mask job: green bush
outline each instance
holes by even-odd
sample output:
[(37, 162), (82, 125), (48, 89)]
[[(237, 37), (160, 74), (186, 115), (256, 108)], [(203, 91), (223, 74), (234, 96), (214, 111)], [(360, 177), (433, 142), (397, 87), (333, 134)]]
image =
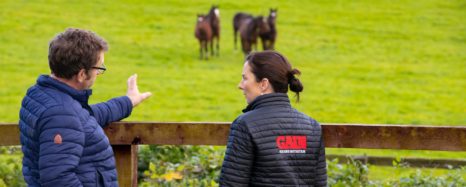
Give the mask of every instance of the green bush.
[(328, 182), (329, 186), (366, 186), (369, 184), (368, 175), (369, 171), (368, 166), (361, 163), (360, 161), (354, 160), (350, 158), (346, 164), (339, 164), (338, 159), (330, 160), (332, 161), (327, 160), (328, 174)]
[(22, 155), (20, 150), (20, 146), (3, 146), (5, 147), (0, 147), (0, 187), (7, 186), (12, 186), (17, 187), (26, 186), (26, 185), (23, 179), (22, 172)]
[(216, 181), (219, 174), (223, 158), (225, 147), (205, 146), (141, 146), (139, 154), (139, 177), (141, 186), (218, 186)]
[(21, 146), (0, 146), (0, 154), (4, 154), (8, 155), (15, 154), (19, 154), (23, 153), (21, 151)]
[(446, 176), (435, 176), (423, 174), (421, 170), (417, 169), (415, 173), (413, 173), (407, 177), (403, 177), (396, 181), (390, 181), (390, 186), (398, 186), (402, 187), (409, 186), (413, 186), (436, 187), (454, 187), (458, 186), (459, 187), (466, 186), (466, 180), (460, 174), (466, 172), (466, 166), (455, 170), (450, 170)]

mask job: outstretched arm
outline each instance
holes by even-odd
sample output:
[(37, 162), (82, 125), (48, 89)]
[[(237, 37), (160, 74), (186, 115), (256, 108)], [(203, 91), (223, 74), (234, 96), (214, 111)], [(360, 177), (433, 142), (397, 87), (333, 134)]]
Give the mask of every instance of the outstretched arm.
[(128, 86), (127, 95), (125, 96), (112, 99), (106, 102), (96, 104), (91, 106), (94, 113), (94, 116), (98, 123), (103, 127), (112, 122), (121, 120), (127, 117), (131, 114), (132, 108), (134, 107), (152, 95), (150, 92), (140, 93), (137, 84), (137, 75), (135, 74), (128, 78), (127, 85)]

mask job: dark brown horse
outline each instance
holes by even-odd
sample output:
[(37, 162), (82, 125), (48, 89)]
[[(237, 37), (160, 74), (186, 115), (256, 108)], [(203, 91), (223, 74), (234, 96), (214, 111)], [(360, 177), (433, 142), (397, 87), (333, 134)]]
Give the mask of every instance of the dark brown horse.
[(270, 30), (267, 32), (261, 32), (259, 35), (261, 39), (263, 48), (263, 50), (274, 50), (274, 46), (277, 35), (276, 25), (277, 9), (270, 9), (270, 12), (268, 17), (267, 20)]
[(214, 50), (213, 46), (215, 39), (216, 41), (216, 55), (219, 56), (219, 49), (220, 31), (220, 11), (217, 5), (213, 5), (210, 10), (206, 17), (207, 20), (209, 20), (212, 32), (213, 37), (211, 43), (211, 54), (214, 55)]
[(234, 33), (235, 49), (236, 47), (236, 39), (238, 31), (240, 35), (243, 53), (246, 55), (250, 53), (253, 47), (257, 51), (257, 39), (260, 32), (266, 32), (270, 29), (265, 18), (261, 16), (254, 17), (248, 14), (244, 13), (237, 13), (234, 17), (233, 21)]
[(245, 24), (245, 22), (253, 19), (253, 16), (249, 14), (240, 12), (240, 13), (235, 14), (234, 18), (233, 19), (234, 37), (234, 48), (237, 49), (237, 32), (238, 32), (241, 25)]
[[(205, 58), (207, 61), (208, 57), (208, 43), (211, 43), (213, 34), (212, 33), (212, 29), (210, 24), (210, 20), (206, 19), (206, 16), (202, 15), (203, 14), (198, 14), (197, 17), (197, 21), (195, 31), (195, 37), (199, 40), (200, 46), (200, 59), (201, 59)], [(211, 51), (212, 49), (212, 44), (211, 46)]]

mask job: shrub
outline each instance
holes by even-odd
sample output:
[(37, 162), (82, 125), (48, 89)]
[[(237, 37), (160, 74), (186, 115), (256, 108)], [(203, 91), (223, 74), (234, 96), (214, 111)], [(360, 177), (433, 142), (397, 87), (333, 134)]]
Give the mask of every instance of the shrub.
[(347, 164), (339, 164), (338, 159), (330, 160), (332, 161), (327, 160), (328, 174), (328, 182), (329, 186), (366, 186), (369, 184), (368, 175), (369, 171), (368, 166), (363, 164), (359, 161), (349, 158)]
[(403, 187), (410, 186), (414, 186), (437, 187), (454, 187), (458, 186), (459, 187), (466, 186), (466, 181), (460, 173), (466, 173), (466, 167), (462, 167), (462, 168), (451, 170), (444, 176), (436, 176), (423, 174), (421, 170), (417, 169), (415, 173), (413, 173), (407, 177), (402, 177), (398, 180), (389, 182), (391, 186), (398, 186)]
[(217, 186), (217, 181), (223, 159), (224, 147), (206, 146), (153, 146), (141, 146), (139, 154), (139, 177), (141, 186)]
[(12, 186), (17, 187), (26, 186), (26, 185), (23, 179), (22, 172), (22, 160), (21, 162), (22, 155), (20, 150), (20, 146), (6, 146), (4, 147), (0, 147), (0, 187), (5, 186)]

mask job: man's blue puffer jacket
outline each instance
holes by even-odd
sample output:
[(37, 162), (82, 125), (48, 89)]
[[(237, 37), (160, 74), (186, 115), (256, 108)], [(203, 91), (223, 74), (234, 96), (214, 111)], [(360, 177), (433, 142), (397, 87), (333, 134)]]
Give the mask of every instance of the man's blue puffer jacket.
[(91, 90), (85, 90), (79, 91), (46, 75), (40, 75), (37, 84), (28, 89), (27, 93), (22, 102), (20, 113), (20, 139), (24, 155), (23, 160), (23, 174), (28, 186), (52, 186), (56, 187), (81, 186), (118, 186), (117, 175), (113, 150), (102, 128), (112, 122), (120, 120), (130, 115), (132, 108), (132, 103), (127, 96), (115, 98), (105, 102), (89, 106), (88, 99), (92, 92)]

